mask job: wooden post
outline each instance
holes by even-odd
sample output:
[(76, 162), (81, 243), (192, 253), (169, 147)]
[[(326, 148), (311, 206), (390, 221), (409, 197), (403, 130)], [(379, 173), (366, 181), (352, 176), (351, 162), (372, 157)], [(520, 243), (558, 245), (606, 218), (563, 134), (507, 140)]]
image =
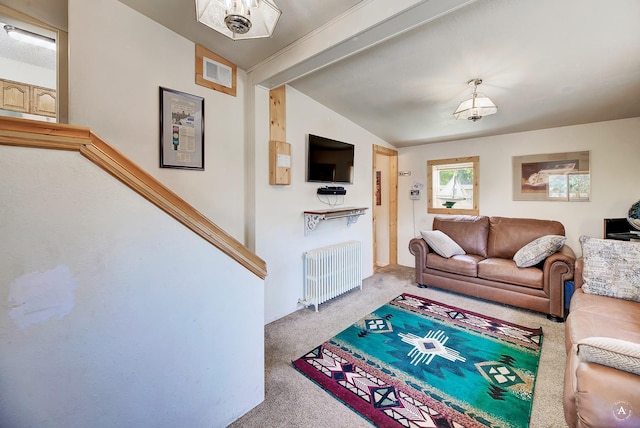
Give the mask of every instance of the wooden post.
[(290, 144), (286, 143), (286, 88), (284, 85), (270, 91), (270, 106), (269, 110), (270, 122), (269, 162), (269, 184), (278, 185), (290, 185), (291, 155), (291, 148)]

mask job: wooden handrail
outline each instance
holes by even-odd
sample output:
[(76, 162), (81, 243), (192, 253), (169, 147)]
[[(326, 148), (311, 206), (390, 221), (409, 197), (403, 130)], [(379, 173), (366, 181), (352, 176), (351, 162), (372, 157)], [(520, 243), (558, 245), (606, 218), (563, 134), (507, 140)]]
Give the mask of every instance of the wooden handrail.
[(242, 244), (211, 221), (153, 177), (117, 150), (106, 143), (88, 128), (8, 117), (0, 117), (0, 145), (77, 151), (187, 227), (262, 279), (266, 277), (266, 263)]

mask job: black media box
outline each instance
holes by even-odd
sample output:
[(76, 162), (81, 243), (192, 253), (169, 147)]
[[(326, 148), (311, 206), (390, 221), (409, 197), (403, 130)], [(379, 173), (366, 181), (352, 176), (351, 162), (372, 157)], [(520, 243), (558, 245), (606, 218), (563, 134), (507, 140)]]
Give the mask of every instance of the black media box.
[(342, 187), (338, 187), (324, 186), (326, 187), (321, 187), (317, 189), (317, 194), (326, 195), (346, 195), (346, 190)]

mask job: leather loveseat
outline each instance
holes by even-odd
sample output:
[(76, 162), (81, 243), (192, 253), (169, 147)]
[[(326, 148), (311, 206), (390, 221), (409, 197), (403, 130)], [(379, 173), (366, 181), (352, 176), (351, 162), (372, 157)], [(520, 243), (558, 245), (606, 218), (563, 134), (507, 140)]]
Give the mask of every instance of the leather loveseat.
[[(440, 255), (421, 237), (413, 238), (409, 244), (409, 250), (415, 257), (415, 279), (419, 286), (433, 286), (472, 296), (515, 306), (547, 314), (550, 319), (562, 321), (565, 315), (564, 292), (564, 282), (573, 278), (575, 255), (572, 249), (561, 241), (558, 249), (531, 267), (518, 267), (513, 259), (516, 254), (528, 244), (548, 236), (565, 237), (564, 227), (560, 222), (549, 220), (479, 216), (453, 215), (448, 216), (436, 216), (433, 221), (432, 231), (440, 231), (458, 244), (464, 251), (448, 258)], [(421, 231), (423, 236), (430, 231)]]
[(640, 427), (640, 243), (634, 243), (581, 237), (583, 256), (575, 262), (575, 291), (571, 299), (570, 311), (565, 324), (566, 362), (563, 403), (566, 423), (572, 428), (577, 427), (583, 428), (608, 427), (626, 428)]

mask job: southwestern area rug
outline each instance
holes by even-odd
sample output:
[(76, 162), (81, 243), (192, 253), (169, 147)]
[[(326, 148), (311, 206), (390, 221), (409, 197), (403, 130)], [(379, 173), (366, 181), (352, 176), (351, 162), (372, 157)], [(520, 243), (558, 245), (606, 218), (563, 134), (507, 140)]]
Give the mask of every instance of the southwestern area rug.
[(524, 327), (412, 295), (403, 294), (357, 322), (328, 341), (320, 345), (293, 362), (295, 368), (375, 425), (381, 427), (524, 427), (529, 425), (535, 380), (542, 344), (542, 330)]

